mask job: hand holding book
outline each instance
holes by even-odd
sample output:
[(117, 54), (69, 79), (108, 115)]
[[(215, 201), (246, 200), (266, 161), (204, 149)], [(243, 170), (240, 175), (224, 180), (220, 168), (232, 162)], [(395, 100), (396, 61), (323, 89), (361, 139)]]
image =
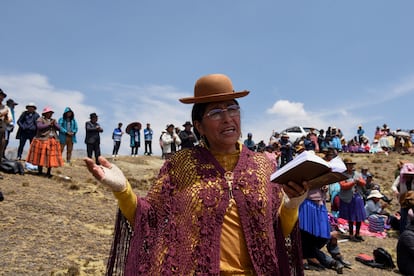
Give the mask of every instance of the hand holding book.
[(346, 171), (346, 167), (342, 160), (338, 157), (334, 158), (329, 163), (311, 151), (304, 151), (283, 167), (272, 174), (271, 179), (272, 182), (280, 184), (286, 184), (290, 181), (297, 183), (302, 183), (303, 181), (307, 181), (310, 189), (315, 189), (320, 187), (347, 179), (347, 176), (343, 173)]

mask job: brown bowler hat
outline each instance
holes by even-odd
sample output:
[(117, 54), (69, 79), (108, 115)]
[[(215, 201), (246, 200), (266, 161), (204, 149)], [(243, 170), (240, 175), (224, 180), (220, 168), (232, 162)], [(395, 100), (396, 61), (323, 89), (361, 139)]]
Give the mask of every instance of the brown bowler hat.
[(211, 74), (202, 77), (197, 80), (195, 84), (194, 91), (194, 97), (181, 98), (180, 101), (187, 104), (192, 103), (201, 103), (216, 102), (228, 100), (243, 97), (250, 93), (246, 90), (238, 92), (235, 92), (231, 81), (229, 77), (223, 74)]

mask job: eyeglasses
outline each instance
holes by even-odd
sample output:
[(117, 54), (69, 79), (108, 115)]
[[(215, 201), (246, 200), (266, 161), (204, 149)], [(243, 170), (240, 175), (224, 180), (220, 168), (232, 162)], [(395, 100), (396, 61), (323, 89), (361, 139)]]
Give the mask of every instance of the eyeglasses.
[(207, 117), (211, 119), (212, 120), (219, 120), (224, 118), (224, 112), (227, 112), (230, 117), (240, 116), (240, 108), (238, 105), (234, 104), (235, 105), (230, 105), (223, 109), (219, 108), (210, 110), (204, 117)]

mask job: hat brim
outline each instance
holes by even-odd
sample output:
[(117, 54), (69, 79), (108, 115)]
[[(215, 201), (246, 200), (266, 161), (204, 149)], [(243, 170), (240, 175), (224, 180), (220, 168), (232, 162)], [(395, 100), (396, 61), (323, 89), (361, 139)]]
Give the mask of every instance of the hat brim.
[(129, 126), (126, 127), (126, 131), (128, 134), (131, 130), (132, 129), (136, 127), (137, 126), (140, 131), (141, 127), (142, 127), (140, 122), (133, 122), (127, 125)]
[(179, 101), (186, 104), (197, 103), (203, 103), (216, 102), (229, 100), (246, 96), (251, 92), (246, 90), (244, 91), (236, 92), (220, 93), (222, 94), (211, 95), (199, 97), (191, 97), (183, 98), (179, 99)]
[(382, 194), (382, 196), (374, 195), (372, 196), (368, 196), (367, 199), (376, 198), (380, 199), (384, 197)]

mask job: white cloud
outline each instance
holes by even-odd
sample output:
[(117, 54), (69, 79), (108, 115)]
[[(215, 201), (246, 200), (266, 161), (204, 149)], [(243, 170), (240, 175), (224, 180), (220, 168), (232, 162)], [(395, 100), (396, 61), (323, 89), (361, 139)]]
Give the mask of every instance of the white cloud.
[[(59, 118), (62, 114), (65, 107), (70, 106), (74, 111), (79, 125), (78, 142), (74, 149), (85, 149), (84, 138), (85, 133), (84, 124), (88, 119), (91, 112), (97, 112), (99, 116), (99, 122), (105, 130), (102, 134), (102, 153), (107, 154), (112, 154), (112, 130), (117, 126), (118, 122), (124, 122), (124, 130), (129, 122), (140, 121), (144, 127), (147, 122), (151, 123), (154, 133), (153, 150), (156, 154), (160, 154), (160, 148), (158, 142), (159, 135), (166, 125), (170, 123), (180, 127), (187, 120), (191, 120), (191, 105), (182, 104), (177, 99), (191, 95), (193, 91), (181, 91), (175, 87), (168, 85), (151, 84), (144, 86), (117, 84), (100, 84), (86, 89), (88, 92), (55, 87), (46, 76), (39, 74), (24, 74), (6, 75), (2, 74), (0, 78), (1, 88), (19, 104), (16, 108), (16, 116), (19, 116), (28, 102), (36, 102), (39, 113), (45, 105), (50, 105), (55, 111), (55, 119)], [(390, 97), (405, 97), (414, 91), (414, 78), (409, 78), (402, 82), (382, 91), (393, 91), (391, 92), (377, 92), (377, 96), (370, 101), (366, 100), (355, 101), (352, 97), (320, 106), (312, 106), (312, 110), (308, 109), (304, 102), (292, 102), (288, 100), (278, 100), (268, 108), (261, 106), (253, 106), (254, 112), (242, 114), (242, 133), (252, 132), (255, 142), (262, 140), (267, 142), (273, 130), (278, 131), (294, 125), (310, 126), (325, 129), (329, 126), (340, 127), (348, 140), (355, 135), (357, 124), (363, 124), (368, 132), (384, 120), (380, 114), (367, 113), (363, 111), (375, 110), (376, 106)], [(130, 154), (129, 136), (125, 134), (121, 146), (121, 154)], [(17, 146), (17, 140), (12, 137), (10, 146)], [(143, 146), (139, 152), (143, 154)]]
[(308, 115), (304, 109), (304, 105), (303, 103), (295, 102), (291, 102), (287, 100), (277, 100), (271, 108), (267, 110), (268, 113), (273, 114), (279, 115), (284, 117), (295, 116), (304, 117)]

